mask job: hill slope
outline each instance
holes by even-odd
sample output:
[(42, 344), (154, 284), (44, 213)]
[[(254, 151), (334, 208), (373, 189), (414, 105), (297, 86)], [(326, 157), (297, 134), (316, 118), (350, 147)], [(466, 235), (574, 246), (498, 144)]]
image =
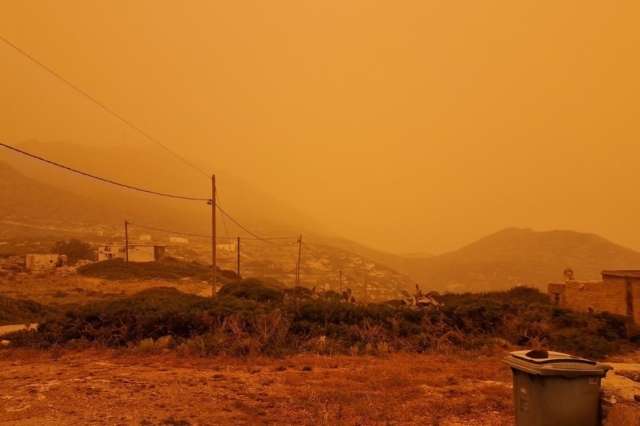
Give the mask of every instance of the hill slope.
[[(3, 214), (0, 218), (0, 237), (9, 240), (21, 240), (19, 249), (15, 244), (5, 244), (0, 251), (11, 254), (42, 251), (53, 243), (52, 236), (56, 239), (75, 237), (94, 242), (114, 241), (122, 243), (123, 235), (114, 236), (122, 232), (124, 218), (155, 226), (179, 230), (180, 223), (174, 224), (169, 219), (186, 217), (194, 219), (188, 213), (172, 211), (170, 206), (158, 206), (138, 198), (137, 203), (129, 202), (100, 203), (94, 200), (36, 180), (23, 175), (7, 164), (0, 162), (0, 210)], [(412, 288), (411, 279), (389, 267), (388, 262), (371, 260), (366, 254), (371, 254), (377, 259), (375, 250), (364, 250), (359, 255), (326, 243), (322, 237), (305, 238), (305, 249), (301, 255), (303, 286), (340, 290), (338, 270), (343, 270), (343, 289), (351, 288), (359, 299), (365, 298), (364, 279), (368, 279), (366, 297), (371, 300), (385, 300), (399, 297), (401, 290)], [(242, 243), (242, 276), (272, 277), (290, 285), (294, 283), (295, 267), (298, 257), (298, 246), (294, 240), (281, 248), (252, 241)], [(134, 228), (130, 229), (130, 237), (134, 242), (140, 233), (151, 234), (153, 238), (151, 242), (167, 245), (168, 254), (206, 263), (211, 261), (210, 242), (203, 238), (190, 238), (191, 243), (187, 245), (171, 245), (168, 234)], [(255, 230), (263, 235), (285, 232), (289, 235), (295, 235), (300, 230), (286, 224), (266, 223)], [(220, 252), (218, 260), (220, 267), (236, 270), (236, 253)], [(98, 227), (105, 231), (104, 237), (97, 238), (94, 230)], [(385, 259), (384, 254), (380, 252), (380, 259)], [(158, 210), (166, 215), (157, 215)], [(306, 248), (311, 246), (312, 254)]]
[(2, 222), (7, 222), (48, 227), (63, 223), (69, 226), (86, 226), (104, 223), (113, 224), (115, 220), (108, 207), (50, 185), (31, 179), (19, 173), (12, 167), (0, 161), (0, 211), (2, 211)]
[(481, 239), (458, 250), (426, 259), (408, 259), (396, 268), (424, 285), (423, 287), (439, 291), (481, 291), (505, 289), (518, 285), (526, 285), (544, 289), (549, 282), (560, 282), (565, 268), (570, 267), (574, 270), (575, 278), (581, 280), (600, 280), (600, 271), (604, 269), (640, 269), (640, 253), (613, 243), (593, 234), (565, 231), (536, 232), (529, 229), (508, 228)]
[[(57, 142), (48, 144), (29, 140), (15, 147), (77, 169), (118, 182), (165, 193), (201, 198), (211, 198), (211, 180), (155, 146), (102, 148)], [(172, 224), (172, 228), (183, 232), (202, 233), (209, 232), (211, 208), (204, 202), (176, 200), (149, 195), (117, 187), (80, 176), (7, 150), (0, 150), (0, 160), (10, 164), (21, 173), (42, 182), (48, 182), (67, 191), (107, 205), (127, 205), (141, 216), (139, 223), (148, 224), (151, 219), (157, 223)], [(244, 225), (253, 228), (257, 227), (277, 234), (280, 223), (296, 230), (312, 229), (323, 233), (323, 225), (312, 217), (262, 192), (240, 179), (203, 161), (190, 161), (207, 173), (215, 169), (220, 205)], [(239, 230), (227, 219), (226, 224), (233, 235)]]

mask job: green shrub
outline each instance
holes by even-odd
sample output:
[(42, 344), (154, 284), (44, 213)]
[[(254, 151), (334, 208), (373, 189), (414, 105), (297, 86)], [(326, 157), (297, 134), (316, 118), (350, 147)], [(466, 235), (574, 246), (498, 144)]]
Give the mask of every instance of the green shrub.
[(0, 325), (22, 324), (38, 322), (42, 320), (51, 313), (56, 312), (56, 309), (30, 300), (21, 300), (0, 296)]
[(226, 284), (222, 286), (218, 293), (220, 295), (225, 295), (262, 302), (275, 301), (282, 301), (284, 298), (284, 294), (276, 289), (273, 288), (266, 285), (260, 280), (254, 278), (250, 278), (241, 281), (240, 283), (232, 282)]
[[(550, 349), (595, 359), (626, 349), (640, 346), (640, 331), (628, 318), (607, 313), (592, 314), (560, 309), (547, 303), (536, 303), (527, 289), (524, 296), (514, 291), (515, 302), (508, 301), (503, 291), (498, 298), (496, 294), (448, 297), (454, 302), (439, 309), (414, 310), (382, 304), (364, 305), (293, 297), (284, 302), (284, 293), (253, 279), (246, 279), (239, 284), (231, 283), (224, 286), (216, 298), (205, 298), (181, 292), (173, 288), (157, 288), (145, 290), (125, 299), (93, 302), (84, 306), (71, 306), (47, 313), (49, 317), (41, 322), (37, 333), (17, 333), (11, 345), (45, 347), (81, 342), (96, 342), (111, 346), (137, 346), (151, 350), (151, 343), (168, 335), (179, 351), (203, 355), (244, 355), (258, 353), (277, 355), (307, 350), (329, 353), (387, 353), (391, 351), (452, 351), (464, 349), (492, 351), (516, 345), (527, 347), (544, 345)], [(26, 301), (24, 305), (43, 317), (42, 306)]]
[[(78, 274), (85, 276), (113, 280), (146, 279), (154, 279), (177, 280), (184, 278), (190, 278), (202, 281), (211, 281), (211, 268), (197, 263), (184, 261), (173, 258), (166, 258), (162, 261), (156, 262), (129, 262), (128, 264), (122, 259), (113, 259), (84, 265), (78, 268)], [(220, 275), (221, 281), (223, 284), (229, 280), (224, 275)]]

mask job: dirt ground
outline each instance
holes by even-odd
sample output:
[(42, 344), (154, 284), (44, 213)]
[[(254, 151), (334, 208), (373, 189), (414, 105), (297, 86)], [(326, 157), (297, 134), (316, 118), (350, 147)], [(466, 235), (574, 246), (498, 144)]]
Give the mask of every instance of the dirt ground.
[(28, 299), (48, 305), (59, 305), (75, 303), (83, 304), (100, 300), (118, 299), (130, 296), (139, 291), (154, 287), (173, 287), (183, 292), (195, 294), (207, 297), (211, 296), (211, 284), (204, 283), (188, 279), (178, 281), (146, 280), (113, 281), (79, 276), (60, 277), (52, 275), (41, 276), (25, 273), (17, 276), (14, 280), (0, 279), (0, 296), (12, 297), (18, 299)]
[(511, 373), (498, 357), (464, 358), (452, 356), (394, 354), (386, 357), (332, 356), (303, 355), (285, 358), (203, 358), (169, 353), (154, 355), (131, 349), (117, 351), (108, 349), (35, 351), (8, 349), (0, 351), (0, 423), (10, 425), (230, 425), (467, 425), (513, 425)]

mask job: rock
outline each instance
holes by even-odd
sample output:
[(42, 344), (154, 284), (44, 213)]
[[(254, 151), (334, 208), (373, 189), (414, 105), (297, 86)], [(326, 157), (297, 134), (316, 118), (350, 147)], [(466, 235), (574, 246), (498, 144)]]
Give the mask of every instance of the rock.
[(603, 426), (636, 426), (640, 425), (640, 408), (624, 405), (616, 405), (606, 412), (606, 417), (603, 422)]
[(5, 347), (9, 346), (10, 345), (10, 341), (8, 340), (4, 340), (0, 341), (0, 346)]
[(601, 394), (601, 403), (603, 418), (603, 426), (636, 426), (640, 425), (640, 383), (634, 381), (628, 376), (633, 376), (633, 372), (640, 372), (640, 364), (618, 364), (612, 363), (614, 370), (608, 373), (606, 378), (602, 379)]

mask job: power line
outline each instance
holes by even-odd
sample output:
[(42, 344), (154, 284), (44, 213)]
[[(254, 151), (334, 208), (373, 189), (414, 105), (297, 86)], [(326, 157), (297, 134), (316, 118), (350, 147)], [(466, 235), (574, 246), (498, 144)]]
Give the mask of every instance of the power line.
[(323, 263), (323, 261), (318, 258), (309, 248), (304, 242), (302, 242), (302, 246), (316, 259), (319, 263), (327, 269), (335, 273), (337, 273), (338, 272), (334, 270)]
[[(225, 232), (226, 237), (229, 238), (229, 235), (227, 226), (224, 215), (221, 216), (223, 225)], [(216, 191), (216, 195), (217, 205), (221, 206), (221, 203), (219, 193), (220, 192)]]
[(243, 226), (232, 217), (228, 214), (218, 205), (215, 206), (220, 210), (221, 214), (222, 213), (227, 217), (234, 223), (239, 227), (252, 236), (258, 240), (260, 240), (273, 245), (279, 245), (276, 243), (274, 243), (253, 233)]
[[(152, 227), (144, 225), (136, 224), (128, 221), (128, 225), (131, 226), (162, 232), (195, 237), (200, 237), (209, 239), (213, 237), (210, 235), (187, 233), (183, 232)], [(266, 238), (261, 240), (276, 240), (297, 238), (299, 237), (276, 237), (272, 238)], [(235, 240), (234, 238), (222, 237), (218, 237), (217, 240), (228, 240), (232, 241)], [(289, 244), (274, 244), (280, 246), (286, 246), (290, 245), (297, 244), (297, 241)], [(258, 240), (255, 238), (242, 238), (242, 240)], [(252, 247), (257, 247), (256, 245)]]
[(0, 142), (0, 146), (7, 148), (11, 150), (30, 157), (44, 162), (67, 170), (88, 177), (101, 181), (129, 189), (160, 196), (191, 201), (201, 201), (210, 202), (211, 200), (207, 198), (198, 198), (181, 196), (157, 192), (120, 183), (84, 172), (72, 168), (35, 155), (21, 150), (6, 144)]
[[(207, 238), (209, 239), (213, 237), (211, 235), (195, 234), (175, 231), (146, 226), (128, 222), (128, 225), (131, 226), (162, 232), (175, 234), (188, 236), (197, 237)], [(220, 238), (217, 239), (227, 239), (222, 237)]]
[(78, 92), (127, 125), (148, 139), (161, 147), (171, 154), (210, 179), (211, 176), (184, 158), (179, 155), (133, 124), (79, 88), (28, 54), (15, 45), (8, 41), (4, 37), (0, 36), (0, 39), (10, 46), (35, 63)]
[[(203, 171), (187, 160), (176, 153), (144, 131), (109, 108), (91, 96), (21, 49), (1, 36), (0, 39), (8, 45), (41, 67), (79, 93), (139, 133), (205, 176), (211, 180), (211, 176)], [(119, 183), (78, 171), (70, 168), (16, 149), (7, 145), (1, 144), (1, 145), (13, 150), (74, 172), (103, 181), (131, 189), (162, 196), (189, 200), (204, 201), (210, 201), (209, 199), (202, 199), (170, 195), (142, 189)], [(216, 193), (217, 205), (214, 199), (211, 201), (223, 214), (223, 225), (228, 238), (228, 233), (224, 219), (224, 215), (246, 232), (257, 239), (272, 244), (277, 245), (276, 243), (272, 243), (256, 235), (241, 225), (223, 210), (220, 206), (220, 199)]]

